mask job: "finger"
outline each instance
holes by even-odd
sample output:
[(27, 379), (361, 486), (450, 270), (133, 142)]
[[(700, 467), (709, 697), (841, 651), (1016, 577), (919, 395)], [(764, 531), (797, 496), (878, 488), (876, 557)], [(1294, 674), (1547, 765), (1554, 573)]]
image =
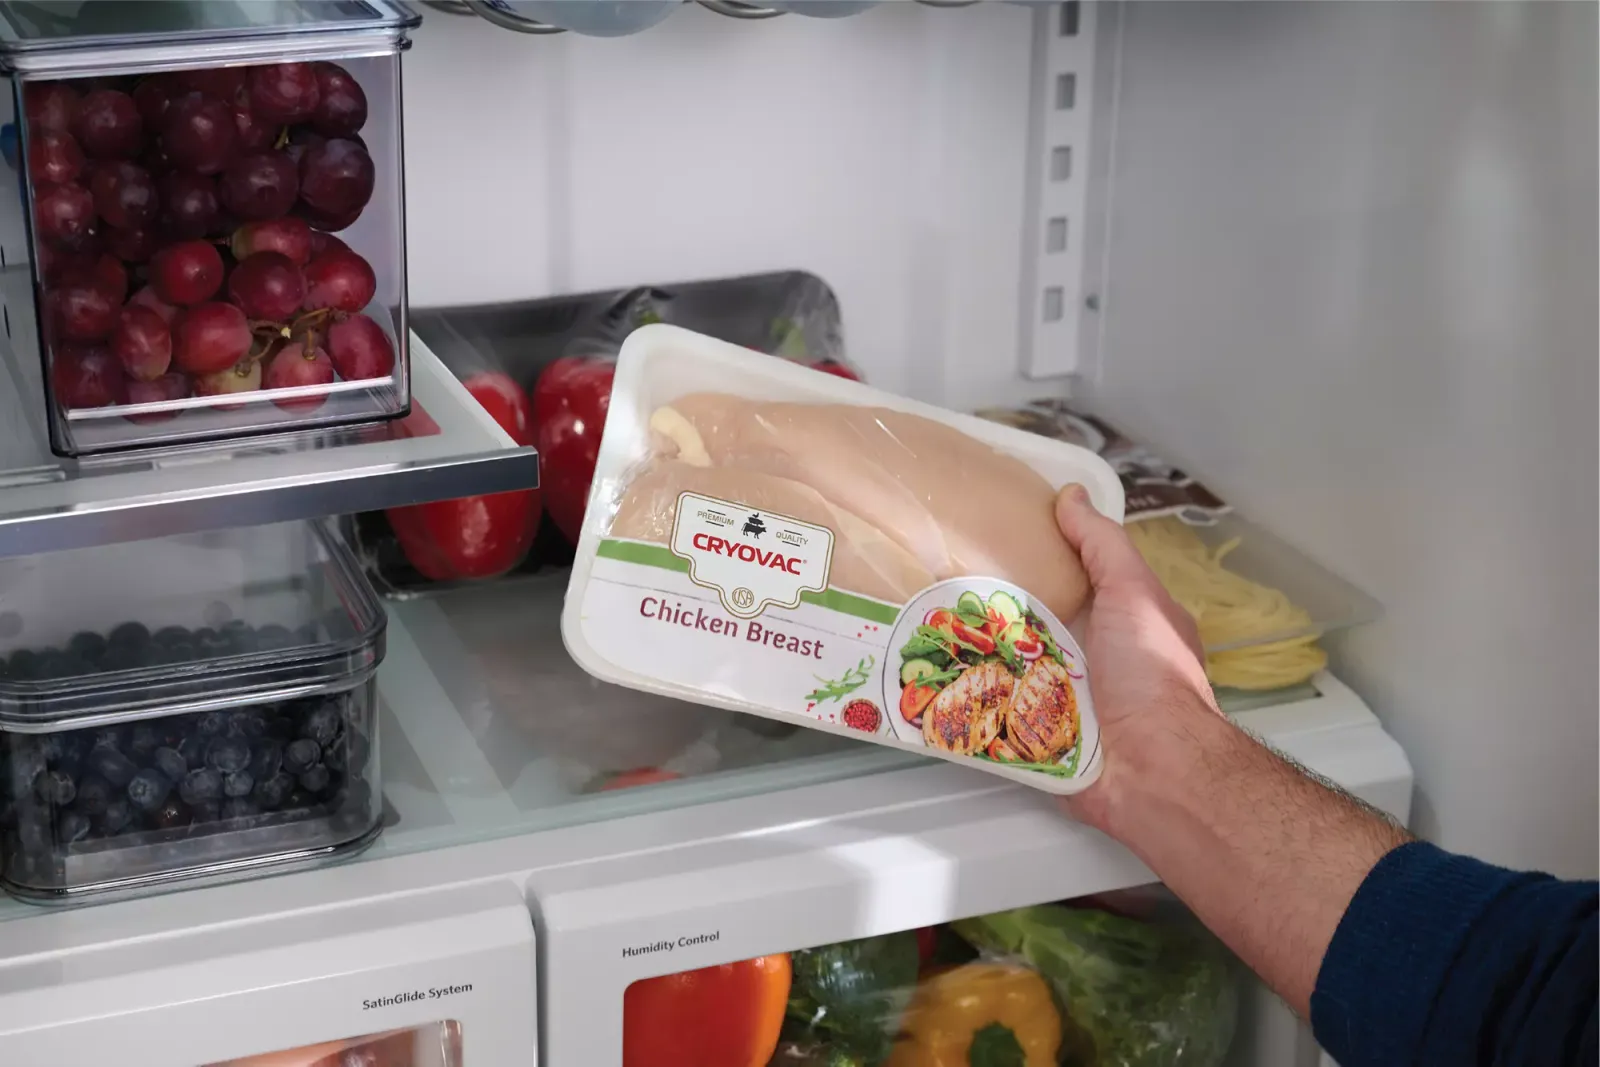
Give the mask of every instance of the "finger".
[(1067, 485), (1056, 499), (1055, 515), (1059, 528), (1082, 561), (1091, 583), (1096, 590), (1113, 583), (1147, 580), (1152, 576), (1149, 568), (1121, 526), (1095, 509), (1082, 485)]

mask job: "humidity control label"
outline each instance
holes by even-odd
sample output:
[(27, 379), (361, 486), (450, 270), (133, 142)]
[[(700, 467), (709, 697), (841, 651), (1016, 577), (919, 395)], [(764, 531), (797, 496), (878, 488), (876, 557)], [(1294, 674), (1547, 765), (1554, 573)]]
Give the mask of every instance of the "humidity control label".
[(624, 946), (621, 951), (622, 958), (631, 958), (659, 953), (670, 953), (676, 949), (696, 947), (720, 941), (720, 930), (694, 935), (687, 935), (672, 939), (668, 938), (635, 946)]

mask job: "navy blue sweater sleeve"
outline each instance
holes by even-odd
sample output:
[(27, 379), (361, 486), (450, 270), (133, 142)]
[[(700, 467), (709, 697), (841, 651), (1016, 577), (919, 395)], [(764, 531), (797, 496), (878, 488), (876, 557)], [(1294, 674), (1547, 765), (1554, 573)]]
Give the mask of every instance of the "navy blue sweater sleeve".
[(1595, 1065), (1597, 1056), (1597, 958), (1597, 907), (1600, 891), (1595, 882), (1563, 882), (1546, 875), (1509, 871), (1445, 852), (1427, 843), (1409, 843), (1390, 852), (1368, 873), (1339, 924), (1322, 963), (1310, 1005), (1317, 1042), (1343, 1067), (1432, 1065), (1541, 1067), (1545, 1065)]

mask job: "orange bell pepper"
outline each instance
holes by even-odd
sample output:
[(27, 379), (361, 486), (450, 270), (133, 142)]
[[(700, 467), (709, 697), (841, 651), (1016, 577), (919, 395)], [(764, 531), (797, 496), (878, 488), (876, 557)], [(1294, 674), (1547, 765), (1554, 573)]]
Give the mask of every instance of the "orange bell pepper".
[(637, 981), (628, 987), (624, 994), (623, 1067), (764, 1067), (775, 1053), (793, 976), (789, 955), (779, 954)]

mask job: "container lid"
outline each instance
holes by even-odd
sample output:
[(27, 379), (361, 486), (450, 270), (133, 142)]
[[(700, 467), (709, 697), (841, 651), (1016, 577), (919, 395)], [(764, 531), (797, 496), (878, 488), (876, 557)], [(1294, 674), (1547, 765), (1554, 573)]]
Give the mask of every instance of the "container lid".
[(0, 560), (0, 732), (40, 733), (292, 698), (352, 686), (369, 677), (383, 657), (386, 614), (350, 552), (323, 521), (276, 524)]
[(357, 36), (388, 42), (389, 51), (405, 47), (403, 31), (419, 25), (421, 19), (404, 4), (379, 0), (39, 0), (0, 5), (0, 68), (10, 71), (64, 74), (108, 67), (150, 66), (181, 67), (299, 57), (349, 49)]

